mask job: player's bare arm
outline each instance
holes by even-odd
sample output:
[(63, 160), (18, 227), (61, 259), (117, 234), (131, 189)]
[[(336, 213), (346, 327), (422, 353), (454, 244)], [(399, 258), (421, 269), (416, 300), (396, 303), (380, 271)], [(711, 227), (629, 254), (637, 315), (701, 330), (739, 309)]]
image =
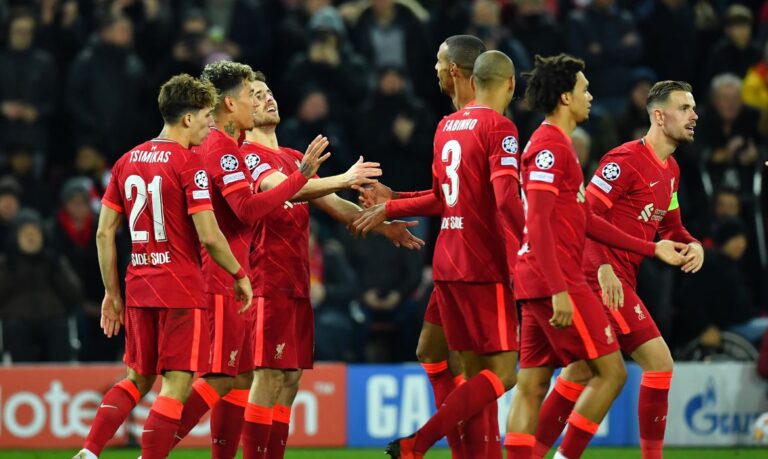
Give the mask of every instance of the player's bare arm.
[(193, 213), (192, 219), (200, 241), (213, 260), (220, 266), (235, 278), (234, 289), (236, 297), (243, 305), (238, 312), (242, 313), (249, 309), (251, 305), (253, 294), (250, 281), (232, 252), (227, 242), (216, 221), (213, 211), (209, 210)]
[(100, 326), (108, 338), (117, 335), (124, 321), (124, 307), (121, 295), (117, 264), (117, 253), (115, 238), (121, 222), (121, 214), (107, 206), (102, 206), (96, 236), (97, 251), (100, 271), (105, 290), (105, 294), (102, 303)]

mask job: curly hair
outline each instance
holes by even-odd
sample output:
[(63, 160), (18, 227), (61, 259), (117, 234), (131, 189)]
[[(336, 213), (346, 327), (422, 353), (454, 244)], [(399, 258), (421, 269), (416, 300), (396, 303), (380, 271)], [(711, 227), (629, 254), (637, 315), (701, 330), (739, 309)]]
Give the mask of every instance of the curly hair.
[(648, 94), (646, 104), (648, 110), (651, 110), (653, 106), (664, 103), (668, 100), (671, 93), (677, 91), (692, 92), (692, 87), (689, 83), (682, 81), (664, 80), (666, 81), (659, 81), (653, 85)]
[(583, 71), (585, 67), (584, 61), (569, 55), (562, 53), (556, 56), (544, 57), (535, 55), (535, 65), (533, 70), (522, 75), (527, 79), (527, 85), (525, 97), (532, 110), (548, 114), (554, 112), (559, 102), (561, 94), (572, 91), (575, 86), (578, 72)]
[(158, 97), (158, 106), (163, 119), (166, 123), (173, 124), (177, 123), (182, 116), (186, 113), (193, 112), (207, 108), (212, 108), (216, 102), (216, 93), (215, 89), (211, 83), (207, 81), (202, 81), (187, 74), (181, 74), (173, 77), (163, 84), (160, 89)]
[(205, 81), (209, 81), (214, 87), (218, 96), (220, 104), (224, 97), (230, 95), (239, 90), (244, 82), (250, 82), (255, 81), (255, 73), (249, 65), (230, 61), (220, 61), (206, 65), (200, 78)]

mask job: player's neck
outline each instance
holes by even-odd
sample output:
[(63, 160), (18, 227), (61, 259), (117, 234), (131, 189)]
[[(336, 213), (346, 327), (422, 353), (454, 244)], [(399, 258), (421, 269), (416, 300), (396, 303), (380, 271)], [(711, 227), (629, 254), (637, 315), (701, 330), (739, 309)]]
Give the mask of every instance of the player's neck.
[(185, 148), (189, 148), (190, 140), (188, 135), (182, 127), (178, 126), (173, 126), (165, 124), (162, 130), (156, 138), (170, 140), (178, 143)]
[(567, 135), (570, 136), (572, 132), (573, 132), (577, 125), (576, 121), (567, 110), (557, 110), (550, 114), (545, 117), (545, 121), (558, 127)]
[(215, 118), (215, 127), (219, 130), (223, 132), (237, 142), (239, 140), (241, 132), (234, 120), (228, 117), (224, 116), (219, 118)]
[(652, 126), (646, 135), (646, 141), (650, 143), (651, 148), (655, 155), (663, 162), (667, 160), (675, 151), (677, 147), (677, 143), (664, 134), (661, 129), (657, 129)]
[(270, 126), (266, 126), (258, 127), (246, 132), (246, 140), (250, 143), (256, 143), (270, 148), (276, 151), (279, 147), (279, 143), (276, 134), (276, 128), (275, 124)]
[(475, 100), (478, 105), (482, 105), (488, 107), (492, 109), (498, 113), (503, 115), (505, 112), (507, 107), (504, 103), (504, 99), (492, 93), (488, 93), (477, 91)]
[(454, 92), (452, 100), (454, 107), (457, 111), (464, 108), (465, 106), (475, 98), (475, 93), (471, 87), (470, 81), (467, 79), (454, 78)]

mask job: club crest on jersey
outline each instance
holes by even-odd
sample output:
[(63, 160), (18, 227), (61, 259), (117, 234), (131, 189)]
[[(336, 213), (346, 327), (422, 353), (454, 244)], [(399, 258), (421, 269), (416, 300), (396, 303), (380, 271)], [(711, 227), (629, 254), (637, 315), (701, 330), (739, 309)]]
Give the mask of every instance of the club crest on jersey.
[(249, 171), (253, 171), (258, 165), (261, 161), (259, 156), (255, 154), (249, 154), (244, 157), (245, 164)]
[(517, 153), (518, 149), (518, 143), (517, 139), (513, 136), (508, 136), (503, 139), (502, 144), (502, 149), (507, 153), (513, 155)]
[(543, 150), (537, 154), (535, 158), (535, 162), (536, 166), (540, 169), (549, 169), (553, 166), (555, 162), (555, 158), (552, 152), (548, 150)]
[(237, 159), (234, 155), (229, 154), (222, 156), (220, 160), (220, 164), (223, 170), (230, 172), (236, 170), (239, 164)]
[(208, 187), (208, 178), (207, 174), (204, 170), (200, 170), (195, 173), (194, 178), (194, 182), (198, 188), (205, 189), (209, 188)]
[(621, 168), (616, 162), (612, 162), (605, 165), (602, 169), (601, 173), (604, 178), (609, 181), (613, 181), (618, 179), (621, 173)]

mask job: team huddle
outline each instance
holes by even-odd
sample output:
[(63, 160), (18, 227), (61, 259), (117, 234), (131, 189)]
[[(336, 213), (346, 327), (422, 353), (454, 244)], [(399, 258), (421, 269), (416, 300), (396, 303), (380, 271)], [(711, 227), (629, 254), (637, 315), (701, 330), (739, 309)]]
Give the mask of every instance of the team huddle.
[[(438, 411), (414, 435), (391, 442), (386, 452), (394, 458), (419, 459), (440, 439), (447, 436), (453, 458), (502, 458), (496, 399), (517, 384), (503, 444), (509, 458), (542, 458), (549, 451), (567, 423), (569, 428), (555, 458), (580, 458), (624, 383), (626, 372), (620, 350), (631, 356), (643, 369), (638, 411), (643, 458), (661, 458), (672, 369), (670, 351), (635, 290), (638, 266), (644, 257), (656, 257), (689, 273), (703, 266), (702, 245), (683, 228), (677, 198), (680, 171), (672, 155), (679, 144), (692, 142), (697, 116), (689, 84), (663, 80), (652, 87), (647, 102), (651, 125), (647, 135), (607, 152), (587, 187), (569, 134), (589, 116), (591, 100), (583, 61), (569, 56), (537, 57), (534, 70), (527, 76), (526, 103), (546, 118), (522, 149), (516, 125), (504, 116), (516, 89), (514, 63), (500, 51), (488, 51), (476, 36), (452, 36), (439, 46), (435, 68), (442, 91), (452, 99), (456, 112), (442, 119), (435, 131), (432, 190), (398, 193), (378, 182), (379, 164), (358, 160), (346, 173), (321, 179), (315, 173), (328, 156), (329, 139), (318, 135), (303, 153), (280, 146), (275, 132), (281, 117), (264, 75), (243, 64), (225, 61), (207, 65), (200, 79), (178, 74), (163, 85), (157, 101), (165, 124), (159, 136), (132, 149), (116, 162), (104, 197), (97, 233), (99, 263), (105, 288), (101, 324), (108, 337), (125, 327), (127, 377), (106, 393), (78, 459), (96, 458), (160, 374), (163, 383), (142, 430), (142, 459), (164, 458), (211, 411), (211, 458), (234, 458), (241, 443), (244, 459), (284, 458), (293, 403), (303, 371), (314, 366), (314, 324), (309, 296), (309, 202), (358, 234), (380, 233), (397, 247), (418, 250), (425, 244), (407, 230), (416, 223), (390, 219), (412, 216), (440, 216), (441, 224), (433, 264), (434, 285), (416, 353), (432, 384)], [(133, 246), (122, 298), (115, 241), (125, 213)], [(359, 191), (361, 207), (334, 194), (348, 187)], [(565, 367), (548, 397), (549, 381), (557, 367)]]

